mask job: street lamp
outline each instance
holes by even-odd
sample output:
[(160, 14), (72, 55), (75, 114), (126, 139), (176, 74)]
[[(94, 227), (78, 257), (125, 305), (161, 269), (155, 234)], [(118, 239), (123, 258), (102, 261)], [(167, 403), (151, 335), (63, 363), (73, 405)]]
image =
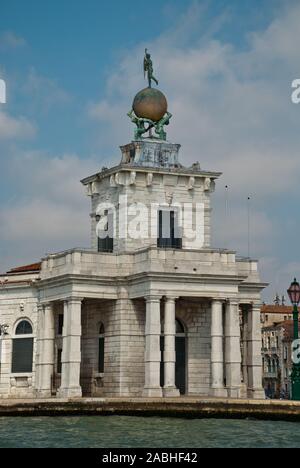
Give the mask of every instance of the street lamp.
[[(298, 282), (297, 282), (295, 278), (287, 292), (291, 301), (293, 305), (293, 316), (294, 332), (293, 355), (298, 347), (298, 343), (295, 341), (299, 339), (298, 310), (298, 305), (300, 301), (300, 286)], [(292, 400), (300, 401), (300, 363), (293, 360), (292, 371), (291, 375), (292, 389)]]

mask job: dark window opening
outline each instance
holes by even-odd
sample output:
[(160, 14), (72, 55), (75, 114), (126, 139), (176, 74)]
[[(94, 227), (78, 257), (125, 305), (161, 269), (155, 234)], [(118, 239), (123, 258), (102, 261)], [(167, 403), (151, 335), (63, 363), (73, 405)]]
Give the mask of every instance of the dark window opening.
[(57, 354), (57, 373), (60, 374), (62, 373), (62, 349), (58, 349)]
[(167, 248), (182, 249), (182, 241), (181, 230), (179, 226), (178, 213), (177, 211), (158, 210), (158, 235), (157, 244), (158, 248)]
[(62, 337), (63, 331), (64, 315), (63, 314), (59, 314), (58, 317), (58, 335)]
[(98, 368), (98, 372), (100, 373), (104, 373), (104, 337), (100, 337), (99, 340), (99, 355)]
[(15, 334), (17, 335), (21, 335), (32, 334), (33, 332), (31, 324), (26, 320), (22, 320), (17, 326)]
[(105, 329), (103, 323), (101, 323), (99, 329), (99, 345), (98, 364), (98, 372), (100, 373), (104, 373), (104, 355), (105, 339), (104, 335), (105, 333)]
[(98, 234), (98, 252), (104, 252), (111, 253), (113, 252), (114, 244), (113, 233), (114, 235), (114, 222), (113, 213), (111, 212), (105, 211), (104, 215), (107, 216), (107, 223), (104, 227), (102, 231)]
[(18, 338), (13, 340), (12, 364), (12, 373), (32, 373), (33, 349), (33, 338)]

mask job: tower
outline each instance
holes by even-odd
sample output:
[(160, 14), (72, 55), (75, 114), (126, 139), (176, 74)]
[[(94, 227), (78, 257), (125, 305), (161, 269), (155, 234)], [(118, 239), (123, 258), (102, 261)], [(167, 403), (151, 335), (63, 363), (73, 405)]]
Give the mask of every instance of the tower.
[(160, 90), (151, 87), (153, 70), (152, 61), (149, 66), (150, 54), (146, 51), (144, 68), (148, 73), (149, 86), (137, 93), (133, 100), (132, 108), (128, 115), (136, 127), (133, 140), (128, 144), (121, 146), (121, 160), (118, 166), (109, 169), (105, 168), (100, 172), (82, 180), (92, 204), (91, 216), (92, 248), (96, 251), (120, 253), (130, 252), (149, 247), (162, 247), (176, 249), (202, 249), (209, 248), (211, 243), (211, 206), (210, 199), (215, 187), (215, 180), (222, 174), (203, 170), (198, 162), (189, 167), (182, 165), (179, 159), (180, 144), (168, 141), (165, 126), (169, 124), (172, 115), (168, 110), (167, 98)]

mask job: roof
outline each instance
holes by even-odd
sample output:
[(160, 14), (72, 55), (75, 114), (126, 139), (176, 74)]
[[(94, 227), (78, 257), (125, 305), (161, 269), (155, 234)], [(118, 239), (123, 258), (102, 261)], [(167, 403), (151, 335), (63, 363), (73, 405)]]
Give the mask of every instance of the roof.
[(35, 263), (27, 265), (14, 268), (8, 271), (7, 274), (15, 274), (22, 273), (35, 272), (39, 272), (41, 269), (41, 262), (37, 262), (39, 263)]
[[(289, 341), (293, 339), (294, 329), (294, 327), (293, 320), (286, 320), (272, 326), (264, 327), (264, 331), (281, 330), (282, 328), (284, 336), (284, 341)], [(300, 320), (298, 323), (298, 329), (300, 332)]]
[(292, 306), (274, 305), (263, 305), (261, 308), (261, 313), (274, 314), (292, 314), (293, 312), (293, 308)]

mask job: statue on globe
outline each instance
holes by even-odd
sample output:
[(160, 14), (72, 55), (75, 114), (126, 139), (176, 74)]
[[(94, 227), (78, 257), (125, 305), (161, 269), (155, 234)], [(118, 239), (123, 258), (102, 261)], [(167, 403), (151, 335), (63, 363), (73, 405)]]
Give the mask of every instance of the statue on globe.
[[(149, 132), (149, 138), (156, 138), (160, 140), (166, 140), (167, 135), (164, 129), (164, 126), (169, 124), (172, 114), (168, 110), (168, 105), (166, 97), (159, 89), (150, 87), (153, 81), (158, 85), (158, 80), (153, 75), (153, 66), (150, 53), (145, 48), (144, 67), (144, 75), (147, 71), (149, 86), (137, 93), (133, 101), (132, 108), (127, 114), (136, 127), (134, 135), (135, 140), (142, 139), (144, 134)], [(154, 129), (156, 136), (152, 135), (152, 129)]]
[(158, 86), (158, 80), (154, 77), (153, 72), (153, 64), (150, 53), (149, 54), (147, 49), (145, 49), (144, 66), (144, 77), (146, 76), (146, 72), (147, 73), (149, 88), (151, 88), (152, 82), (153, 80)]

